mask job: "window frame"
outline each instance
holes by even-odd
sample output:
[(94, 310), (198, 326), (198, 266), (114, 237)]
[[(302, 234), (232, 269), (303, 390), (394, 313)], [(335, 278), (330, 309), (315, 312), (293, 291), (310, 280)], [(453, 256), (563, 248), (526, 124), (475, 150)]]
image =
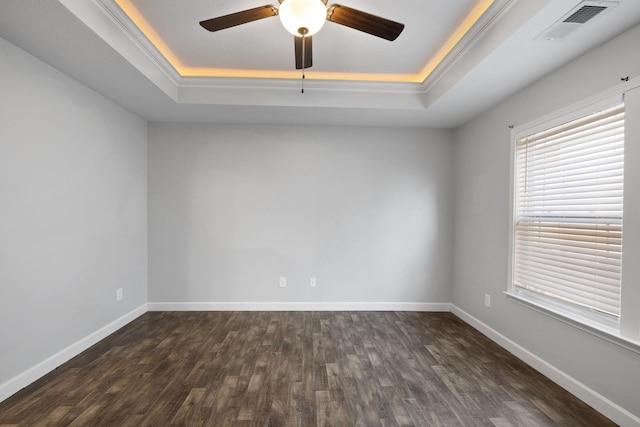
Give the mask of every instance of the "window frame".
[[(640, 116), (640, 107), (631, 112), (636, 116), (625, 115), (625, 163), (624, 178), (625, 182), (624, 199), (623, 262), (622, 297), (621, 306), (623, 311), (618, 322), (608, 316), (560, 302), (514, 286), (516, 198), (516, 141), (521, 138), (589, 115), (624, 102), (627, 109), (625, 93), (635, 89), (635, 98), (640, 100), (640, 77), (552, 113), (531, 122), (512, 127), (510, 137), (509, 226), (508, 239), (508, 282), (505, 294), (509, 300), (635, 352), (640, 354), (640, 297), (633, 303), (624, 300), (640, 295), (640, 283), (633, 284), (634, 278), (640, 278), (634, 270), (625, 281), (625, 253), (628, 239), (640, 240), (640, 227), (633, 227), (627, 235), (626, 226), (628, 213), (627, 204), (628, 191), (626, 187), (630, 175), (638, 176), (638, 172), (627, 170), (627, 124)], [(631, 205), (636, 206), (640, 205), (640, 196)], [(636, 163), (640, 168), (640, 163), (637, 158)], [(634, 259), (636, 263), (640, 263), (640, 259)], [(627, 257), (627, 262), (633, 261)]]

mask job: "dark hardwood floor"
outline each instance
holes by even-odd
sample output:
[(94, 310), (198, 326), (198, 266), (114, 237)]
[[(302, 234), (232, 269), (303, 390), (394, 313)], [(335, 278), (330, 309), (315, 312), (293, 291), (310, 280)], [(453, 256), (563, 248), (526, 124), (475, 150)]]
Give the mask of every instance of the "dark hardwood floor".
[(449, 313), (383, 312), (149, 312), (0, 404), (0, 425), (41, 426), (47, 425), (132, 426), (203, 425), (214, 426), (614, 426), (610, 421)]

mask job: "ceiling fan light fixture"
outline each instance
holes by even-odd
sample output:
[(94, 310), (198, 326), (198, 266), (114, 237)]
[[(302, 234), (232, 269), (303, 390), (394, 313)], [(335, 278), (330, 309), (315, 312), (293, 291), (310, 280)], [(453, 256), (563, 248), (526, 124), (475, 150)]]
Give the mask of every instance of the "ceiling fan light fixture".
[(284, 27), (292, 34), (296, 36), (311, 36), (321, 29), (326, 20), (327, 12), (326, 5), (320, 0), (284, 0), (279, 8), (279, 16)]

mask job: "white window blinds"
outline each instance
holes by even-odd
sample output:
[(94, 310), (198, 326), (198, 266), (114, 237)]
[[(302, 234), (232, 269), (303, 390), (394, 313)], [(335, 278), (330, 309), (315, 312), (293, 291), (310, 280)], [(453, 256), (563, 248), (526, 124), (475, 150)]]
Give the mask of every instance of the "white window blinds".
[(514, 241), (514, 286), (561, 300), (616, 317), (620, 317), (624, 143), (624, 105), (620, 105), (559, 126), (516, 140), (516, 195)]

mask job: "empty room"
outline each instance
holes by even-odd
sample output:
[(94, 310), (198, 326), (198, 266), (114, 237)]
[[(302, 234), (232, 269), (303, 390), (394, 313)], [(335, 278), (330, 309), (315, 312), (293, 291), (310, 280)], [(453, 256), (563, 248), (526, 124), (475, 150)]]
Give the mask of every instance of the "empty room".
[(0, 426), (640, 426), (640, 0), (453, 0), (364, 1), (279, 0), (267, 5), (251, 0), (1, 0), (0, 13)]

